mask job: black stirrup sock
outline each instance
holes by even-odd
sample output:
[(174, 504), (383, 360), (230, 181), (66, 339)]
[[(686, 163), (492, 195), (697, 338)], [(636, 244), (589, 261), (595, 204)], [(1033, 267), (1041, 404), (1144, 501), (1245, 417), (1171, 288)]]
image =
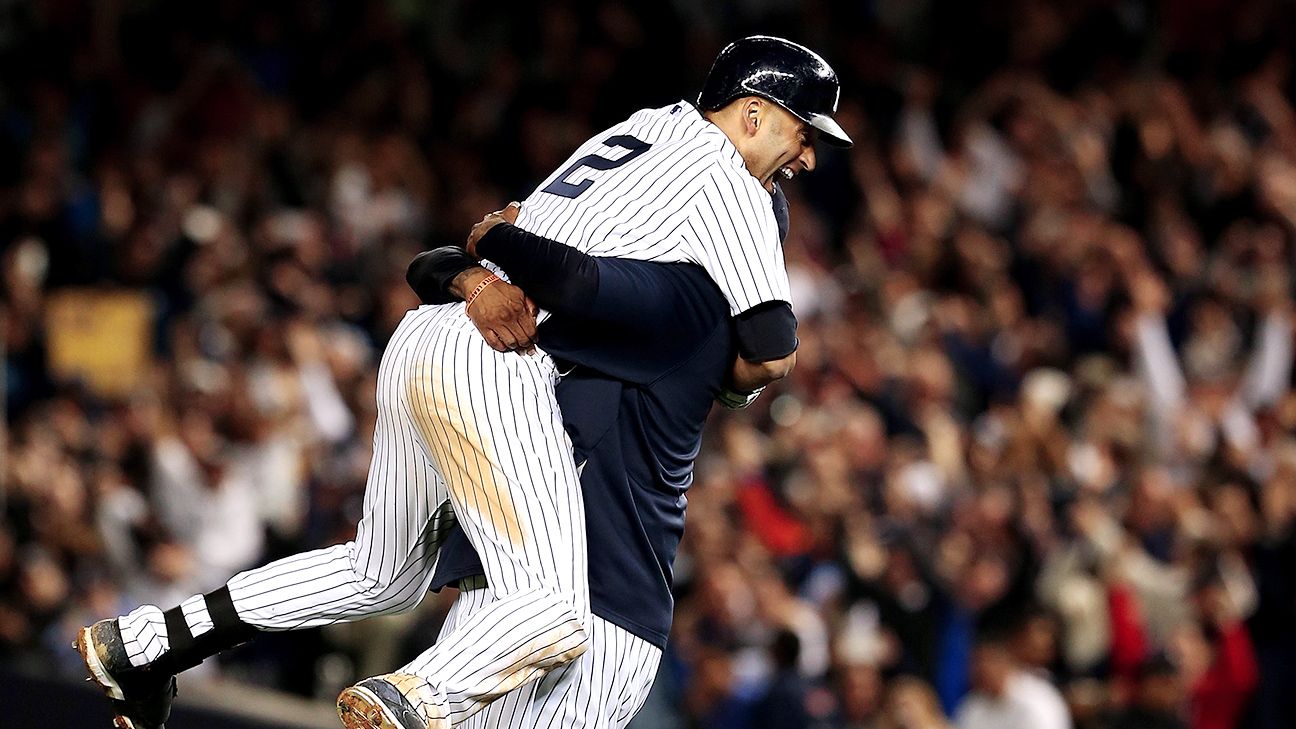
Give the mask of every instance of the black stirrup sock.
[(203, 596), (213, 624), (212, 628), (195, 638), (179, 605), (163, 612), (170, 648), (152, 664), (159, 670), (167, 674), (178, 673), (201, 664), (206, 658), (251, 640), (259, 630), (240, 620), (234, 607), (227, 585)]

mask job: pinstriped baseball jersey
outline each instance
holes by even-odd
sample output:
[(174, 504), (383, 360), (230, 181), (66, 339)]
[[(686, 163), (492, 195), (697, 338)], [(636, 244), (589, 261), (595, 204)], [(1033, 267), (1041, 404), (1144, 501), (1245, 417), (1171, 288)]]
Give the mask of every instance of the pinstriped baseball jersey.
[(769, 194), (748, 171), (739, 152), (720, 129), (708, 121), (687, 101), (666, 107), (642, 110), (586, 142), (524, 201), (517, 225), (525, 230), (562, 242), (591, 255), (663, 262), (691, 262), (700, 265), (718, 285), (735, 315), (767, 301), (791, 301), (778, 228)]

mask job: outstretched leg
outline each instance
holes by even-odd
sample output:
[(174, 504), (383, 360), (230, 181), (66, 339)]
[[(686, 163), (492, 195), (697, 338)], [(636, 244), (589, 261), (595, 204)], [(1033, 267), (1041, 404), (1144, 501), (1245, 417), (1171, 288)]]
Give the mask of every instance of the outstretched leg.
[[(148, 695), (150, 708), (163, 703), (154, 687), (210, 656), (251, 638), (258, 631), (292, 630), (404, 611), (416, 607), (428, 590), (439, 545), (455, 522), (445, 485), (422, 447), (407, 396), (407, 373), (424, 337), (433, 336), (445, 307), (425, 307), (407, 314), (393, 335), (380, 364), (377, 393), (378, 415), (362, 516), (355, 541), (288, 557), (233, 577), (225, 587), (207, 595), (195, 595), (168, 611), (148, 604), (118, 619), (102, 622), (83, 630), (78, 639), (90, 675), (117, 701)], [(145, 687), (131, 690), (140, 675), (151, 676)], [(139, 719), (140, 727), (158, 724)]]

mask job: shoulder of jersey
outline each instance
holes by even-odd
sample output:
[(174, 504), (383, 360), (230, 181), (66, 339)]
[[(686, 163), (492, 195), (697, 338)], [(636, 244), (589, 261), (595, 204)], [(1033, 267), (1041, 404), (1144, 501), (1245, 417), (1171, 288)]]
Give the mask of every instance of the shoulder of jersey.
[(727, 178), (730, 184), (763, 190), (758, 180), (750, 174), (743, 159), (736, 149), (721, 130), (713, 124), (705, 123), (700, 127), (697, 141), (709, 153), (715, 156), (714, 164), (710, 168), (712, 175)]
[[(699, 185), (708, 181), (729, 189), (746, 189), (748, 193), (762, 199), (767, 195), (760, 183), (748, 171), (741, 156), (719, 128), (695, 115), (690, 115), (694, 121), (682, 135), (654, 143), (658, 153), (685, 155), (705, 155), (711, 158), (705, 172), (695, 179)], [(682, 102), (662, 107), (643, 109), (634, 113), (627, 122), (631, 124), (642, 123), (651, 124), (665, 114), (671, 114), (681, 107)], [(688, 113), (689, 108), (683, 108), (680, 113)]]
[[(722, 145), (719, 149), (723, 156), (709, 170), (711, 180), (717, 185), (730, 190), (742, 190), (750, 199), (761, 202), (758, 208), (772, 215), (771, 195), (749, 171), (740, 155), (730, 146)], [(717, 130), (716, 133), (723, 137), (723, 133)]]
[[(683, 135), (661, 142), (665, 145), (721, 155), (722, 160), (730, 161), (729, 157), (738, 157), (722, 132), (714, 125), (702, 120), (698, 114), (688, 114), (692, 120), (687, 129), (674, 133)], [(676, 113), (687, 114), (692, 109), (681, 102), (658, 108), (645, 109), (635, 113), (632, 117), (632, 121), (651, 122), (658, 120), (664, 115)]]

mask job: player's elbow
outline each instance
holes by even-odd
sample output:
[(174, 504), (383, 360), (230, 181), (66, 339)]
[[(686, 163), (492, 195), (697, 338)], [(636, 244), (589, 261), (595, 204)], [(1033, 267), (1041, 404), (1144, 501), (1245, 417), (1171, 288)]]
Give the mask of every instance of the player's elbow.
[(795, 351), (785, 357), (761, 363), (761, 370), (763, 374), (767, 379), (767, 384), (784, 378), (788, 376), (794, 368), (796, 360), (796, 355)]
[(787, 376), (792, 370), (795, 364), (796, 356), (794, 352), (784, 357), (760, 362), (752, 362), (739, 358), (735, 364), (733, 381), (737, 389), (746, 392), (751, 392), (768, 385)]

